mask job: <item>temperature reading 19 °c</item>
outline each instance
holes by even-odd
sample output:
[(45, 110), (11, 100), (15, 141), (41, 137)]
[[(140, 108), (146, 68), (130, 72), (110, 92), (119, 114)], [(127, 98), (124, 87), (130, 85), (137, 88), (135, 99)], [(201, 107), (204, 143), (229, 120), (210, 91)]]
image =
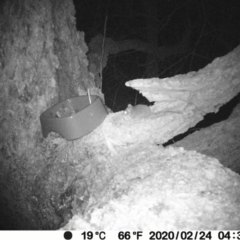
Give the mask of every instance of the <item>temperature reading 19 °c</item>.
[(94, 232), (90, 231), (85, 231), (80, 235), (82, 235), (84, 240), (93, 240), (97, 239), (102, 240), (106, 240), (106, 233), (103, 231), (98, 231)]

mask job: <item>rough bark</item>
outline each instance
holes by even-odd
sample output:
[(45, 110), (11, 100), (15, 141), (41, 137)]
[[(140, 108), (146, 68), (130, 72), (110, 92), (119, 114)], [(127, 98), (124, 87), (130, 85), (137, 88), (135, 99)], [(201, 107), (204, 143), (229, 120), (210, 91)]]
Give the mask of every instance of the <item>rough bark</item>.
[(239, 77), (240, 71), (240, 47), (238, 47), (230, 53), (223, 57), (215, 59), (212, 63), (197, 72), (191, 72), (185, 75), (178, 75), (171, 78), (159, 79), (155, 78), (149, 79), (137, 79), (126, 83), (127, 86), (137, 89), (150, 101), (155, 102), (151, 109), (153, 113), (152, 117), (158, 121), (158, 125), (155, 127), (155, 131), (151, 133), (151, 138), (156, 141), (162, 143), (181, 133), (185, 132), (189, 128), (193, 126), (198, 122), (203, 119), (204, 115), (211, 112), (217, 112), (222, 105), (237, 95), (240, 91), (240, 81)]
[(207, 128), (200, 129), (177, 143), (172, 145), (178, 147), (183, 147), (187, 150), (194, 150), (206, 155), (216, 158), (225, 166), (240, 174), (240, 104), (238, 104), (231, 115), (227, 120), (215, 124)]
[[(54, 161), (54, 156), (50, 157), (49, 151), (53, 151), (54, 147), (49, 150), (42, 138), (39, 117), (42, 112), (61, 99), (85, 93), (87, 88), (93, 84), (88, 74), (86, 53), (87, 47), (84, 41), (84, 34), (76, 31), (74, 6), (71, 0), (45, 0), (41, 1), (27, 0), (1, 1), (0, 14), (0, 110), (0, 145), (1, 149), (0, 156), (1, 172), (0, 176), (1, 192), (1, 206), (5, 206), (1, 210), (1, 216), (5, 216), (5, 220), (1, 222), (2, 228), (13, 229), (56, 228), (63, 218), (55, 211), (54, 206), (50, 202), (50, 189), (46, 190), (49, 185), (50, 171), (45, 171), (44, 179), (38, 176), (44, 168), (48, 169)], [(37, 188), (41, 180), (41, 187)], [(4, 202), (8, 203), (6, 209)], [(51, 188), (53, 192), (57, 190)], [(6, 219), (11, 219), (9, 223)]]
[[(141, 231), (182, 230), (186, 229), (197, 230), (204, 230), (209, 229), (220, 230), (239, 229), (240, 225), (240, 192), (239, 188), (240, 184), (240, 176), (228, 169), (223, 167), (216, 159), (205, 156), (192, 151), (186, 151), (182, 149), (172, 148), (164, 149), (145, 143), (146, 144), (121, 152), (121, 158), (114, 159), (109, 161), (107, 169), (111, 169), (114, 174), (108, 181), (105, 188), (102, 187), (95, 204), (83, 215), (77, 213), (63, 229), (84, 230), (126, 231), (126, 229), (130, 231), (143, 230)], [(103, 179), (99, 173), (96, 179)], [(107, 171), (105, 175), (110, 175)]]

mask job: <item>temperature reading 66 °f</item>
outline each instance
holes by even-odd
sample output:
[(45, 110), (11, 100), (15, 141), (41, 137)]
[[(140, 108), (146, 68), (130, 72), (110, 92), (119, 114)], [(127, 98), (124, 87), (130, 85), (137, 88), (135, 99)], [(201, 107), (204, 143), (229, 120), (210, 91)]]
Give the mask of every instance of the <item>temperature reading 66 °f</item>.
[(135, 231), (131, 233), (132, 232), (126, 231), (127, 232), (120, 231), (118, 234), (118, 239), (123, 240), (128, 240), (132, 239), (136, 240), (134, 239), (139, 240), (140, 238), (140, 236), (141, 238), (143, 234), (142, 231)]
[(85, 231), (80, 235), (82, 235), (84, 240), (90, 240), (94, 239), (93, 240), (98, 239), (96, 238), (93, 236), (97, 236), (99, 240), (100, 239), (101, 240), (105, 240), (106, 238), (106, 233), (103, 231), (98, 232), (98, 231), (94, 233), (95, 232), (89, 231)]

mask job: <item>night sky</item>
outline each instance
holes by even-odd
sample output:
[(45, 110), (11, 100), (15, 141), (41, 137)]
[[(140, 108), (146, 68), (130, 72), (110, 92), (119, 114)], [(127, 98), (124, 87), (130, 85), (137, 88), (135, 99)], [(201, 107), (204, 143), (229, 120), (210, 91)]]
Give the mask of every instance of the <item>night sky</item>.
[[(146, 42), (148, 33), (147, 22), (150, 18), (147, 10), (148, 4), (155, 5), (154, 9), (158, 15), (153, 16), (155, 24), (154, 29), (157, 33), (158, 46), (172, 46), (180, 41), (184, 32), (190, 25), (193, 29), (188, 51), (178, 56), (172, 56), (166, 59), (157, 60), (158, 68), (158, 74), (156, 77), (162, 78), (199, 70), (211, 62), (217, 57), (225, 55), (239, 45), (240, 41), (240, 0), (151, 0), (147, 1), (141, 0), (74, 0), (74, 4), (76, 9), (77, 29), (85, 32), (85, 39), (87, 43), (95, 36), (99, 34), (104, 34), (104, 25), (107, 15), (106, 30), (106, 37), (118, 41), (130, 39), (138, 39)], [(141, 103), (149, 104), (147, 100), (142, 97), (137, 92), (125, 87), (125, 82), (136, 78), (146, 78), (145, 72), (146, 68), (146, 53), (133, 50), (119, 53), (114, 55), (110, 55), (107, 66), (103, 72), (103, 92), (105, 96), (106, 105), (115, 111), (125, 109), (128, 103), (135, 105)]]

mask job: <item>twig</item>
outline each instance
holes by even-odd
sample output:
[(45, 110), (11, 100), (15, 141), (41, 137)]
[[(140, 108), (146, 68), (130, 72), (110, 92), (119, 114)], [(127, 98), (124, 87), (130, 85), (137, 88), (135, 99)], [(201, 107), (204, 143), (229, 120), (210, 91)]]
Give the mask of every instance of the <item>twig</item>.
[(91, 98), (91, 94), (89, 89), (88, 87), (87, 92), (90, 105), (92, 103)]
[(102, 83), (103, 75), (102, 77), (103, 66), (104, 50), (105, 44), (106, 32), (106, 28), (108, 16), (107, 14), (105, 18), (104, 29), (104, 34), (102, 44), (102, 52), (100, 64), (100, 70), (101, 86), (101, 92), (102, 90)]

